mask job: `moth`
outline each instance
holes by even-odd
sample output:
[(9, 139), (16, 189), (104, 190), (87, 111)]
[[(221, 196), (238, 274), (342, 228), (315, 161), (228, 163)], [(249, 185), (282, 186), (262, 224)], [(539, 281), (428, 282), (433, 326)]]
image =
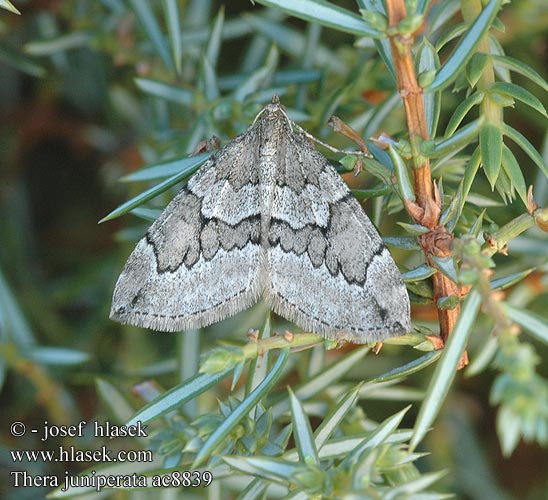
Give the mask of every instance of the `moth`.
[(211, 156), (166, 207), (131, 254), (116, 284), (110, 317), (118, 322), (164, 331), (177, 331), (207, 326), (246, 309), (262, 297), (273, 311), (307, 331), (316, 332), (332, 340), (368, 343), (410, 331), (410, 307), (408, 294), (396, 265), (373, 225), (341, 177), (325, 157), (315, 149), (303, 134), (296, 132), (278, 97), (274, 96), (271, 103), (262, 109), (250, 127)]

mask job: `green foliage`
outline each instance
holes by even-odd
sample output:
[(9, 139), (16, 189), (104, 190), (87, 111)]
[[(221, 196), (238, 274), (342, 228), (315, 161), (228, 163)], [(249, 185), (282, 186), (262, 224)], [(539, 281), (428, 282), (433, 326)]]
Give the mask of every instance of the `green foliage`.
[[(539, 149), (546, 126), (546, 92), (545, 69), (527, 42), (519, 8), (499, 1), (406, 2), (408, 14), (397, 26), (388, 27), (386, 4), (375, 1), (255, 0), (257, 5), (185, 0), (63, 2), (56, 11), (38, 8), (19, 17), (3, 11), (0, 59), (6, 68), (2, 107), (8, 109), (10, 92), (23, 80), (68, 106), (86, 121), (78, 141), (101, 152), (103, 182), (112, 193), (122, 189), (114, 211), (101, 206), (101, 231), (127, 225), (115, 235), (127, 247), (117, 256), (110, 241), (99, 262), (82, 259), (73, 277), (37, 283), (27, 273), (37, 264), (25, 249), (28, 227), (22, 194), (13, 201), (7, 188), (0, 191), (2, 213), (11, 215), (0, 220), (0, 307), (0, 384), (5, 387), (3, 408), (10, 421), (29, 419), (37, 410), (17, 397), (20, 386), (44, 407), (35, 417), (72, 425), (91, 411), (93, 419), (149, 425), (149, 437), (126, 441), (122, 446), (154, 451), (154, 462), (96, 464), (80, 473), (155, 475), (198, 468), (213, 472), (213, 485), (192, 491), (193, 498), (286, 498), (443, 499), (454, 493), (478, 499), (492, 491), (505, 495), (490, 471), (495, 465), (476, 449), (490, 443), (468, 432), (467, 450), (482, 473), (472, 481), (460, 481), (467, 466), (458, 460), (460, 441), (452, 441), (445, 410), (458, 404), (468, 413), (453, 430), (470, 427), (467, 400), (450, 388), (462, 378), (456, 368), (466, 348), (472, 361), (463, 373), (482, 390), (478, 405), (487, 419), (489, 402), (496, 410), (496, 431), (503, 456), (510, 457), (523, 440), (539, 449), (548, 445), (547, 319), (548, 277), (547, 237), (548, 168)], [(139, 219), (150, 221), (209, 155), (199, 142), (216, 134), (225, 142), (243, 130), (275, 92), (279, 94), (291, 117), (330, 144), (348, 148), (348, 141), (323, 125), (334, 111), (361, 134), (373, 156), (357, 162), (352, 156), (330, 156), (343, 174), (355, 170), (358, 174), (351, 184), (357, 197), (368, 200), (368, 210), (399, 265), (415, 307), (414, 332), (386, 342), (380, 356), (371, 355), (371, 345), (341, 352), (315, 334), (282, 332), (293, 327), (258, 307), (203, 331), (159, 336), (109, 324), (107, 311), (113, 282), (130, 247), (145, 231)], [(404, 202), (416, 201), (413, 173), (417, 153), (431, 160), (432, 172), (442, 203), (440, 225), (455, 236), (452, 257), (434, 258), (428, 265), (416, 237), (429, 231), (406, 215)], [(395, 46), (415, 35), (415, 67), (423, 92), (429, 138), (416, 146), (409, 143), (388, 37), (398, 35)], [(453, 310), (462, 297), (434, 295), (431, 278), (437, 271), (460, 283), (467, 292), (456, 326), (443, 351), (434, 349), (439, 328), (431, 313), (437, 309)], [(3, 126), (0, 132), (11, 172), (26, 141)], [(534, 488), (522, 483), (515, 497), (532, 499), (545, 498), (548, 487), (537, 474)], [(52, 498), (103, 495), (83, 487), (51, 493)], [(95, 382), (101, 405), (92, 409), (83, 404)], [(80, 224), (69, 209), (59, 214), (65, 229)], [(131, 396), (130, 385), (144, 379), (154, 379), (137, 397)], [(188, 491), (150, 489), (150, 495), (190, 495)], [(19, 176), (6, 172), (6, 185), (18, 193)], [(64, 315), (74, 304), (83, 304), (77, 322)], [(138, 162), (128, 162), (120, 152), (129, 145)], [(264, 322), (259, 332), (244, 342), (244, 332)], [(2, 452), (14, 447), (11, 437), (2, 438)], [(546, 19), (539, 15), (538, 33), (546, 30)], [(28, 449), (45, 446), (29, 437)], [(0, 1), (0, 7), (16, 12), (10, 2)], [(112, 221), (127, 213), (139, 217)], [(130, 499), (137, 493), (114, 492)], [(536, 203), (527, 189), (532, 184)]]
[(8, 0), (0, 0), (0, 7), (7, 10), (17, 14), (21, 14), (20, 13), (12, 3)]

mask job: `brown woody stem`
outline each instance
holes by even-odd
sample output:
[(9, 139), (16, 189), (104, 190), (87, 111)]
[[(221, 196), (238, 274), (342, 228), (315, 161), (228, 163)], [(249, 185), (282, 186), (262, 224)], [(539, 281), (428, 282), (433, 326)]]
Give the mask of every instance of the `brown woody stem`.
[[(431, 256), (446, 257), (451, 255), (450, 243), (453, 238), (439, 223), (441, 211), (441, 200), (432, 179), (429, 160), (421, 154), (420, 144), (429, 138), (422, 89), (419, 85), (415, 71), (414, 59), (411, 51), (414, 41), (414, 35), (403, 35), (397, 31), (398, 23), (406, 17), (405, 0), (387, 0), (386, 4), (390, 31), (390, 42), (399, 92), (404, 104), (413, 161), (412, 170), (416, 201), (415, 207), (406, 204), (407, 210), (417, 223), (429, 228), (429, 232), (419, 238), (427, 263), (433, 267), (436, 267)], [(433, 277), (434, 301), (436, 305), (439, 298), (455, 295), (460, 296), (459, 286), (443, 274), (438, 271)], [(445, 342), (452, 331), (459, 314), (460, 306), (447, 310), (438, 308), (438, 315), (441, 339)], [(465, 366), (468, 360), (465, 352), (461, 361), (460, 367)]]

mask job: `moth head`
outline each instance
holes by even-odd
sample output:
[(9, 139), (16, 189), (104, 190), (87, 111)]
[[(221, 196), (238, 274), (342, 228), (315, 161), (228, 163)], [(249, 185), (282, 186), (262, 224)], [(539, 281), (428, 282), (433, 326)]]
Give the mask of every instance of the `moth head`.
[(284, 106), (280, 104), (279, 94), (275, 93), (272, 98), (271, 103), (266, 106), (263, 111), (264, 111), (268, 114), (280, 114), (280, 112), (285, 115), (286, 114)]
[(254, 123), (259, 119), (263, 122), (266, 121), (270, 122), (275, 121), (279, 121), (282, 117), (291, 128), (291, 121), (287, 114), (284, 106), (280, 104), (279, 94), (274, 94), (272, 98), (271, 103), (264, 107), (256, 117)]

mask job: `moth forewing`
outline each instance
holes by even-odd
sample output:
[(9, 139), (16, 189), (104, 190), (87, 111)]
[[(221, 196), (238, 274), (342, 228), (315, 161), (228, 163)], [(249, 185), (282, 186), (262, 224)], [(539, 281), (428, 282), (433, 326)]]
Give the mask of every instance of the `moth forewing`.
[(111, 313), (111, 319), (158, 330), (175, 331), (206, 326), (252, 306), (262, 295), (274, 311), (306, 330), (320, 333), (330, 339), (366, 343), (405, 333), (410, 330), (410, 306), (406, 289), (396, 265), (373, 225), (338, 173), (325, 157), (318, 152), (302, 134), (294, 132), (287, 115), (276, 97), (259, 114), (247, 130), (228, 143), (207, 161), (166, 208), (134, 250), (116, 284)]

